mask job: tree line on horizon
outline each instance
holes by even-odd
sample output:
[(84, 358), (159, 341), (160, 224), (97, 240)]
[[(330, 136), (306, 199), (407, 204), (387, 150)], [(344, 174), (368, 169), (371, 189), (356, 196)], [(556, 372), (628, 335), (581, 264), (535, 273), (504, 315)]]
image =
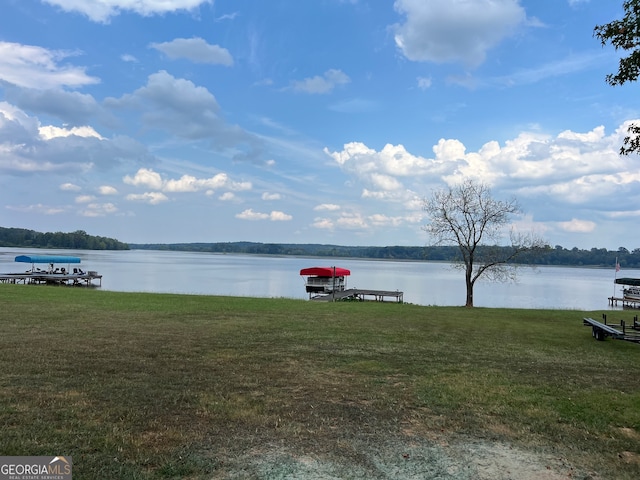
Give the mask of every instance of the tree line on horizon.
[[(199, 252), (214, 253), (327, 257), (382, 259), (391, 260), (430, 261), (455, 262), (460, 259), (459, 246), (345, 246), (325, 244), (287, 244), (248, 242), (217, 242), (211, 243), (135, 244), (129, 244), (131, 249)], [(518, 264), (531, 265), (615, 267), (617, 261), (621, 268), (640, 268), (640, 248), (636, 248), (631, 251), (624, 247), (614, 251), (603, 248), (593, 248), (586, 250), (576, 248), (568, 249), (558, 245), (554, 247), (548, 246), (538, 250), (522, 254), (518, 259)], [(508, 250), (510, 247), (496, 247)]]
[(82, 230), (78, 230), (70, 233), (56, 232), (48, 232), (44, 233), (26, 229), (16, 228), (8, 228), (0, 227), (0, 247), (42, 248), (70, 249), (89, 250), (129, 250), (129, 245), (112, 238), (97, 236), (93, 236)]
[[(286, 244), (251, 242), (240, 242), (128, 244), (111, 238), (90, 235), (81, 230), (69, 233), (57, 232), (48, 232), (44, 233), (26, 229), (0, 227), (0, 247), (75, 249), (80, 250), (130, 250), (128, 249), (183, 251), (216, 253), (268, 255), (377, 259), (392, 260), (453, 262), (459, 260), (460, 254), (458, 246), (346, 246), (327, 244)], [(640, 269), (640, 247), (630, 251), (623, 246), (614, 251), (603, 248), (579, 249), (575, 247), (569, 250), (557, 244), (555, 247), (547, 246), (519, 257), (518, 263), (530, 265), (615, 267), (617, 261), (622, 269)], [(507, 249), (512, 247), (497, 247)]]

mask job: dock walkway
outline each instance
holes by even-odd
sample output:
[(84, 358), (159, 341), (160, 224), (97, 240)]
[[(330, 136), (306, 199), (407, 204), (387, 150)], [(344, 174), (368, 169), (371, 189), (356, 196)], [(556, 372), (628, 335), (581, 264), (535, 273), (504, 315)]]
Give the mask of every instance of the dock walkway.
[(381, 290), (359, 289), (352, 288), (341, 291), (337, 291), (324, 295), (318, 295), (310, 298), (311, 300), (318, 301), (342, 301), (346, 300), (369, 301), (390, 301), (386, 299), (395, 299), (396, 302), (403, 303), (403, 292), (399, 291), (385, 291)]
[[(41, 284), (58, 285), (81, 286), (101, 286), (102, 275), (97, 274), (97, 272), (90, 271), (82, 274), (66, 273), (48, 273), (44, 272), (10, 273), (0, 274), (0, 283), (17, 284)], [(94, 281), (98, 282), (96, 285)]]
[(619, 301), (623, 307), (628, 308), (640, 308), (640, 300), (636, 300), (622, 297), (615, 297), (613, 296), (608, 298), (610, 306), (617, 306)]

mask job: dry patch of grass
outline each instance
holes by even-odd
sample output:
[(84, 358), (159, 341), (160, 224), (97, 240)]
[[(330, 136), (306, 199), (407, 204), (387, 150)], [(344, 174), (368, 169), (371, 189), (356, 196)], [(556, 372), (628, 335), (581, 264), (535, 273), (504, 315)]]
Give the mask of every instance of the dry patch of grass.
[(294, 300), (114, 293), (93, 290), (1, 285), (3, 312), (0, 322), (0, 450), (6, 455), (72, 455), (77, 478), (405, 478), (428, 475), (444, 478), (599, 478), (636, 479), (640, 472), (640, 379), (628, 372), (640, 353), (639, 346), (617, 341), (595, 342), (580, 321), (586, 312), (456, 308), (372, 303), (321, 304)]

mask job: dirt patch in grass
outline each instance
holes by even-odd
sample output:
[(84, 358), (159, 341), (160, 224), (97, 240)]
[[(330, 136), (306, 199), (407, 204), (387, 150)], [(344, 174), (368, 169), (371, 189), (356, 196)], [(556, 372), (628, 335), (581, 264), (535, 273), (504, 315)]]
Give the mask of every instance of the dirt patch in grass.
[(501, 442), (482, 440), (456, 439), (450, 442), (443, 437), (438, 442), (401, 438), (374, 444), (369, 441), (355, 440), (336, 443), (334, 453), (322, 455), (301, 454), (284, 446), (268, 445), (253, 449), (240, 458), (227, 460), (215, 475), (215, 479), (241, 479), (250, 478), (276, 480), (384, 479), (405, 480), (431, 479), (454, 480), (554, 480), (569, 479), (596, 480), (601, 479), (595, 473), (578, 471), (565, 460), (548, 454), (528, 452)]

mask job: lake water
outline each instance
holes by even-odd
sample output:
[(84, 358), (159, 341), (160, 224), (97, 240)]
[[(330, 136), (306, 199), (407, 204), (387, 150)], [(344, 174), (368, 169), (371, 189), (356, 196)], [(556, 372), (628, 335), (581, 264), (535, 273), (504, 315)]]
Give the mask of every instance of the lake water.
[[(445, 263), (350, 259), (341, 259), (243, 255), (142, 250), (118, 251), (82, 251), (47, 249), (0, 248), (0, 273), (21, 272), (28, 268), (27, 264), (13, 262), (16, 255), (34, 254), (71, 255), (80, 256), (82, 270), (97, 270), (102, 276), (102, 290), (194, 294), (307, 299), (303, 279), (298, 273), (303, 268), (318, 266), (337, 266), (351, 269), (351, 275), (347, 279), (347, 288), (404, 291), (404, 302), (423, 305), (456, 306), (465, 304), (464, 273)], [(560, 267), (519, 268), (518, 283), (495, 283), (479, 281), (474, 290), (474, 305), (480, 307), (575, 309), (584, 310), (621, 309), (608, 306), (608, 297), (621, 294), (621, 287), (614, 285), (615, 272), (613, 266), (609, 269)], [(640, 270), (623, 270), (617, 276), (640, 278)]]

